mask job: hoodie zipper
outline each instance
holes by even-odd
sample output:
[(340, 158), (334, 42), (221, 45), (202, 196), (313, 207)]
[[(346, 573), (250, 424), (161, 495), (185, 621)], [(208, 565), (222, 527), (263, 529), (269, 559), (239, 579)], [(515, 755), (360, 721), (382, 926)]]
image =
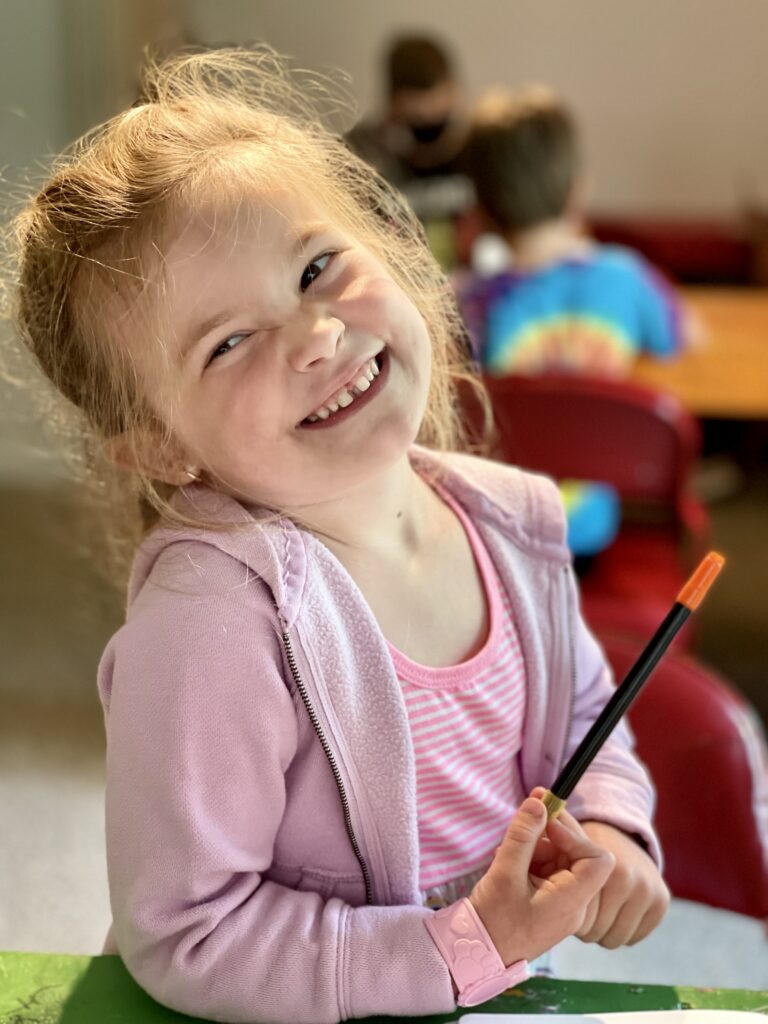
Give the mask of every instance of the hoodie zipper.
[(282, 639), (291, 673), (312, 725), (318, 737), (334, 777), (342, 807), (346, 831), (363, 876), (365, 891), (366, 905), (373, 905), (373, 890), (369, 868), (363, 856), (353, 828), (349, 802), (338, 765), (310, 699), (297, 665), (290, 636), (287, 632), (282, 632)]

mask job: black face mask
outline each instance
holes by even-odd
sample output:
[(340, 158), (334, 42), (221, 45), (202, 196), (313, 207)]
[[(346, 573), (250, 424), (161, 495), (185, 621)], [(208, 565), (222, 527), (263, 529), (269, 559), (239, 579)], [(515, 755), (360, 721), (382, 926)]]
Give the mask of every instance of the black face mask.
[(446, 119), (442, 121), (415, 123), (408, 124), (408, 127), (415, 140), (419, 143), (430, 143), (436, 141), (443, 133), (450, 122)]

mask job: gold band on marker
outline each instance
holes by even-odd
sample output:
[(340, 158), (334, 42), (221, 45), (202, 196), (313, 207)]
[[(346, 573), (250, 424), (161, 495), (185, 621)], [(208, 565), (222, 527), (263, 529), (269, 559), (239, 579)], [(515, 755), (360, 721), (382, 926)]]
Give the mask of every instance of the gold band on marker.
[(541, 799), (547, 810), (547, 814), (549, 819), (556, 819), (565, 806), (567, 801), (547, 790)]

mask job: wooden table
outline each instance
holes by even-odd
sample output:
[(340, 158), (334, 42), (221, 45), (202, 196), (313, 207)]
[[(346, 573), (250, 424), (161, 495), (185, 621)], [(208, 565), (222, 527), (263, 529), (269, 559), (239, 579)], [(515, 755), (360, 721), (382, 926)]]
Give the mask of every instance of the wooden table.
[[(22, 1024), (204, 1024), (201, 1020), (168, 1009), (155, 1002), (133, 981), (117, 956), (83, 956), (0, 952), (0, 1021)], [(476, 1008), (475, 1012), (497, 1014), (521, 1013), (547, 1015), (556, 1007), (561, 1013), (588, 1014), (600, 1012), (687, 1008), (717, 1010), (741, 1010), (768, 1014), (768, 992), (727, 989), (704, 989), (658, 985), (634, 985), (603, 982), (584, 982), (536, 978)], [(451, 1024), (469, 1011), (459, 1009), (450, 1014), (418, 1018), (368, 1018), (369, 1024)]]
[(643, 357), (637, 364), (632, 374), (633, 381), (673, 392), (691, 412), (701, 417), (768, 420), (768, 289), (701, 288), (681, 289), (682, 296), (703, 325), (705, 336), (701, 344), (674, 361), (664, 362)]

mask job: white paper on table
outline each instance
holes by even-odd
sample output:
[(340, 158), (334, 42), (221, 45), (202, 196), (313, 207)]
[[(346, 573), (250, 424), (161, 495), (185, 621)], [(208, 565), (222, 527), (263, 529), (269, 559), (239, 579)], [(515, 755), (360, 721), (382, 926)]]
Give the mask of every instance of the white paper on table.
[(550, 1024), (749, 1024), (766, 1024), (768, 1020), (764, 1015), (749, 1011), (719, 1010), (653, 1010), (611, 1013), (577, 1014), (555, 1014), (543, 1016), (539, 1014), (466, 1014), (460, 1018), (460, 1024), (542, 1024), (545, 1020)]

